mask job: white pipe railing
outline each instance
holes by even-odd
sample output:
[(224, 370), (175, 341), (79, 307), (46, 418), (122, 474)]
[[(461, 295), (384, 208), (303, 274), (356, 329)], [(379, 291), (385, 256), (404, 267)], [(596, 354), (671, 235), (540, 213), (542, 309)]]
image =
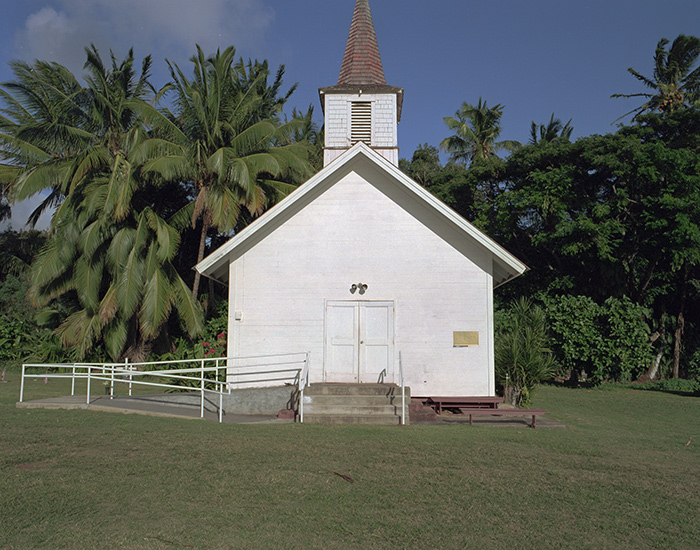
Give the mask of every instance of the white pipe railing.
[(304, 423), (304, 389), (308, 386), (308, 382), (310, 359), (310, 352), (307, 352), (306, 355), (304, 365), (299, 377), (298, 387), (299, 401), (299, 415), (300, 423)]
[(399, 372), (400, 382), (402, 394), (402, 407), (401, 424), (404, 425), (406, 424), (406, 411), (405, 386), (401, 352), (399, 350)]
[[(223, 422), (223, 393), (231, 394), (231, 388), (239, 384), (282, 382), (297, 382), (300, 395), (308, 382), (308, 372), (310, 353), (277, 354), (243, 357), (209, 358), (190, 360), (182, 360), (130, 363), (128, 359), (120, 363), (23, 364), (20, 392), (20, 403), (24, 398), (25, 378), (71, 378), (71, 396), (75, 395), (75, 386), (76, 380), (86, 379), (86, 399), (89, 406), (91, 395), (91, 384), (93, 380), (103, 381), (109, 384), (109, 398), (114, 399), (114, 390), (116, 383), (128, 383), (128, 394), (132, 396), (132, 386), (136, 385), (184, 390), (188, 387), (178, 384), (141, 380), (137, 377), (148, 377), (156, 379), (168, 379), (189, 382), (192, 389), (200, 393), (200, 416), (204, 418), (205, 406), (205, 395), (218, 393), (219, 399), (218, 415), (219, 422)], [(156, 366), (179, 365), (187, 363), (199, 363), (197, 368), (185, 368), (149, 370)], [(39, 373), (28, 373), (26, 368), (38, 368), (45, 372)], [(303, 422), (303, 399), (300, 399), (300, 418)], [(63, 369), (69, 372), (49, 373), (49, 369)], [(255, 380), (236, 380), (235, 377), (247, 377), (255, 377)], [(214, 366), (204, 366), (209, 362), (214, 362)], [(207, 373), (213, 373), (213, 378), (207, 378)], [(237, 372), (229, 372), (234, 367)], [(223, 370), (223, 380), (219, 380), (222, 374)]]

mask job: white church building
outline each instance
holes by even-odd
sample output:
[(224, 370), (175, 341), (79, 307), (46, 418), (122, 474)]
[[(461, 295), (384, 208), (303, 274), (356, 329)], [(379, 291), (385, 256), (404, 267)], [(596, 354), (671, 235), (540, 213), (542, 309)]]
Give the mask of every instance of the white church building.
[(338, 83), (319, 90), (325, 118), (324, 168), (286, 198), (195, 266), (201, 274), (229, 285), (228, 348), (229, 357), (310, 351), (309, 377), (311, 384), (398, 384), (399, 359), (412, 396), (491, 396), (495, 395), (494, 364), (493, 290), (527, 270), (525, 265), (399, 170), (397, 129), (403, 105), (403, 89), (386, 85), (368, 0), (357, 0)]

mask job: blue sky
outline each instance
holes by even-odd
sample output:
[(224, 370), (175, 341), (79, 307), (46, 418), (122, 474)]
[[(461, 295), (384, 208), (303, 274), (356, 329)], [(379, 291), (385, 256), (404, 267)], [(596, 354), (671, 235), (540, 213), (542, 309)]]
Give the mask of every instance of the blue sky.
[[(387, 83), (405, 88), (403, 115), (399, 128), (400, 156), (409, 158), (420, 143), (436, 145), (449, 134), (441, 118), (453, 115), (462, 102), (476, 103), (479, 97), (505, 106), (502, 138), (527, 141), (531, 121), (544, 124), (553, 113), (565, 122), (571, 118), (575, 137), (614, 131), (613, 121), (639, 104), (638, 100), (610, 99), (610, 94), (643, 92), (641, 85), (625, 71), (628, 66), (650, 76), (655, 45), (662, 36), (671, 40), (679, 34), (700, 35), (700, 0), (578, 0), (492, 0), (485, 2), (465, 0), (370, 0)], [(21, 2), (3, 0), (0, 24), (0, 82), (13, 78), (6, 64), (13, 59), (43, 59), (57, 61), (79, 74), (84, 60), (83, 47), (93, 42), (107, 58), (110, 48), (120, 58), (133, 46), (138, 60), (150, 53), (154, 59), (153, 81), (157, 87), (167, 82), (166, 57), (189, 73), (188, 61), (198, 42), (207, 53), (233, 44), (244, 58), (268, 59), (273, 67), (286, 64), (286, 84), (300, 83), (289, 104), (305, 110), (312, 103), (321, 122), (318, 87), (336, 84), (355, 0), (25, 0)], [(16, 208), (12, 226), (17, 230), (26, 216), (23, 208)]]

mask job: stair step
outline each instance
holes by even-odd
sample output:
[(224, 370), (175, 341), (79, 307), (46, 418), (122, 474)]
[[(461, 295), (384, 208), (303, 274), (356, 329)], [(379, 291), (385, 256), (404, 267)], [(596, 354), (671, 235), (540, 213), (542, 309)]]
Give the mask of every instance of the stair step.
[[(312, 384), (304, 390), (305, 395), (368, 395), (387, 396), (392, 395), (401, 397), (401, 390), (400, 386), (380, 384)], [(406, 387), (406, 397), (410, 399), (410, 389)]]
[(311, 423), (336, 424), (361, 424), (384, 425), (396, 425), (400, 424), (400, 417), (396, 415), (376, 414), (367, 415), (345, 414), (307, 414), (305, 411), (304, 418), (304, 423)]
[[(313, 384), (305, 389), (303, 401), (304, 407), (304, 422), (319, 423), (329, 423), (385, 424), (396, 425), (401, 423), (402, 408), (402, 393), (401, 388), (395, 385), (383, 384)], [(406, 405), (410, 404), (410, 389), (406, 387)]]
[(327, 404), (305, 403), (304, 408), (304, 414), (334, 414), (357, 415), (400, 415), (400, 407), (389, 405), (353, 405)]
[[(381, 406), (388, 405), (396, 405), (400, 406), (402, 401), (401, 396), (381, 396), (371, 395), (367, 396), (359, 395), (322, 395), (304, 395), (304, 403), (308, 404), (312, 403), (321, 405), (324, 404), (331, 404), (341, 406), (368, 405), (366, 406), (375, 405)], [(408, 408), (409, 400), (406, 399), (406, 404)]]

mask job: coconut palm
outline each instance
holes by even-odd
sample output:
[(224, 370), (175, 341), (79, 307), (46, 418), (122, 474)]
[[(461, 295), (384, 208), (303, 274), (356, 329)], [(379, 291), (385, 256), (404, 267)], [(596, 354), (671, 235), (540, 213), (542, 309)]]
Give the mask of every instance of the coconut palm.
[(309, 105), (306, 113), (299, 111), (295, 108), (292, 110), (291, 117), (297, 123), (290, 135), (291, 141), (295, 143), (302, 143), (308, 145), (309, 149), (309, 161), (314, 171), (318, 171), (323, 168), (324, 126), (319, 127), (313, 118), (314, 114), (314, 109), (313, 105)]
[(258, 96), (260, 100), (254, 120), (277, 119), (281, 113), (285, 104), (298, 86), (295, 82), (284, 95), (280, 95), (285, 71), (285, 65), (279, 65), (273, 82), (269, 85), (268, 80), (270, 73), (268, 61), (249, 60), (246, 64), (241, 57), (234, 65), (234, 77), (237, 88), (244, 92), (251, 90)]
[(531, 124), (529, 144), (534, 145), (540, 143), (544, 143), (564, 141), (570, 141), (571, 136), (573, 129), (571, 125), (571, 119), (563, 126), (560, 119), (554, 117), (552, 113), (549, 123), (545, 124), (537, 125), (533, 120)]
[[(290, 182), (302, 180), (312, 173), (306, 158), (306, 145), (289, 142), (288, 137), (297, 120), (280, 126), (275, 119), (259, 119), (260, 110), (270, 99), (260, 95), (258, 83), (245, 79), (247, 85), (239, 86), (241, 75), (234, 65), (235, 48), (231, 47), (206, 58), (198, 45), (197, 54), (191, 58), (194, 67), (193, 78), (187, 78), (177, 65), (170, 64), (175, 112), (165, 109), (148, 112), (149, 119), (157, 128), (157, 136), (145, 142), (142, 151), (145, 172), (158, 174), (167, 180), (192, 182), (194, 189), (194, 202), (191, 219), (192, 226), (200, 225), (200, 237), (196, 262), (203, 259), (210, 228), (225, 234), (231, 233), (238, 221), (241, 207), (258, 216), (271, 203), (290, 192), (295, 187)], [(196, 272), (192, 292), (194, 297), (198, 296), (199, 276)], [(267, 78), (266, 72), (258, 70), (257, 79)]]
[(49, 308), (45, 314), (50, 316), (52, 302), (59, 299), (72, 313), (62, 321), (57, 331), (65, 345), (77, 347), (79, 357), (86, 357), (96, 345), (103, 344), (114, 361), (122, 358), (143, 359), (175, 308), (191, 334), (201, 331), (201, 314), (185, 283), (170, 264), (177, 251), (180, 235), (163, 218), (164, 207), (151, 199), (153, 187), (164, 183), (144, 174), (133, 158), (147, 136), (137, 109), (147, 95), (150, 58), (144, 60), (140, 76), (134, 69), (133, 51), (120, 63), (112, 56), (111, 68), (104, 65), (95, 47), (87, 49), (87, 85), (83, 87), (71, 73), (57, 63), (14, 64), (16, 80), (2, 90), (4, 104), (0, 142), (4, 156), (19, 169), (11, 184), (11, 196), (17, 201), (47, 189), (50, 202), (57, 206), (52, 218), (50, 238), (32, 266), (30, 296), (35, 306)]
[(465, 102), (456, 113), (456, 118), (446, 117), (442, 120), (454, 134), (441, 142), (440, 148), (451, 155), (451, 160), (460, 163), (469, 163), (479, 159), (485, 159), (495, 156), (497, 152), (503, 150), (511, 152), (520, 147), (520, 142), (509, 140), (497, 141), (501, 131), (501, 119), (504, 107), (499, 104), (489, 108), (486, 103), (480, 97), (476, 107)]
[(647, 100), (644, 104), (621, 117), (634, 113), (633, 120), (643, 113), (653, 111), (670, 112), (678, 109), (685, 105), (700, 105), (700, 67), (693, 69), (700, 56), (700, 38), (693, 36), (679, 35), (672, 43), (670, 49), (665, 50), (670, 41), (664, 37), (658, 42), (654, 58), (654, 69), (651, 77), (646, 77), (630, 67), (626, 70), (652, 91), (644, 93), (626, 94), (612, 94), (613, 98), (622, 97), (626, 98), (641, 97)]

